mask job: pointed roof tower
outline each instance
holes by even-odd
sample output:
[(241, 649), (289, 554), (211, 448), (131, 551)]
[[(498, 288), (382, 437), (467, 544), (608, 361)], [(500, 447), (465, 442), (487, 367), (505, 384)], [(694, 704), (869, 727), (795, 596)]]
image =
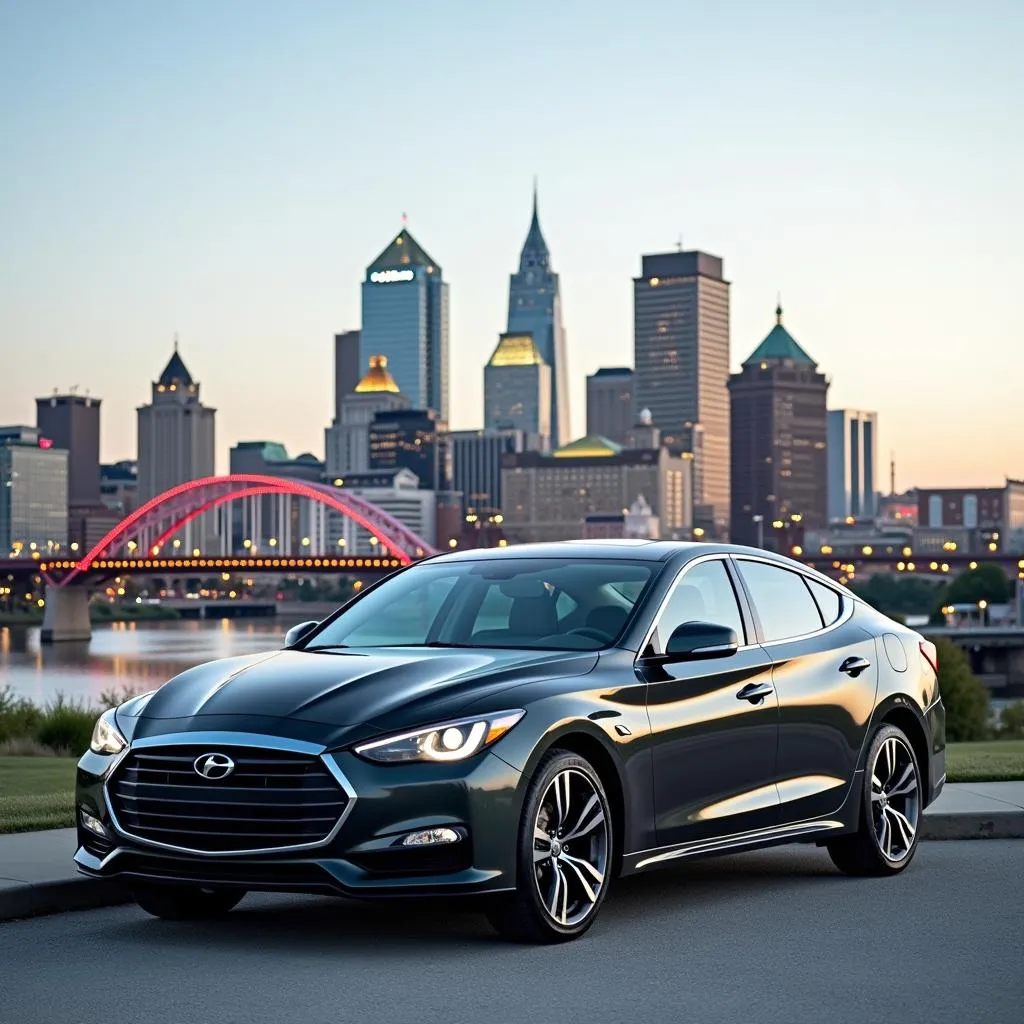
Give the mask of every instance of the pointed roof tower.
[(441, 268), (416, 240), (404, 226), (402, 230), (372, 262), (368, 268), (369, 272), (398, 268), (407, 265), (428, 267), (431, 272), (441, 273)]
[(157, 381), (158, 385), (168, 388), (175, 384), (185, 387), (192, 387), (195, 383), (178, 351), (178, 342), (175, 338), (173, 354)]
[(537, 180), (535, 176), (533, 190), (532, 215), (528, 234), (521, 253), (520, 270), (533, 266), (547, 268), (550, 254), (539, 223), (538, 208), (538, 195)]
[(816, 367), (816, 363), (795, 340), (783, 325), (783, 311), (780, 300), (776, 310), (776, 324), (760, 344), (743, 363), (744, 367), (767, 361), (784, 361)]

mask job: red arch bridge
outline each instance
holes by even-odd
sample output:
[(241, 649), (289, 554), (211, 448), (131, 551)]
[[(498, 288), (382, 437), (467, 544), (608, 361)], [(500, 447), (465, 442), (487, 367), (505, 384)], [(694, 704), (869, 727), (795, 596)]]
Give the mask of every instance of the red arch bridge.
[[(0, 561), (0, 575), (18, 578), (39, 574), (48, 584), (43, 640), (85, 639), (89, 636), (88, 588), (112, 577), (125, 574), (182, 576), (208, 572), (257, 573), (340, 573), (364, 576), (380, 575), (437, 552), (434, 547), (399, 520), (361, 496), (322, 483), (256, 474), (236, 474), (199, 479), (175, 487), (141, 505), (83, 554), (32, 552), (32, 556)], [(241, 529), (245, 536), (241, 553), (232, 550), (233, 508), (240, 511)], [(278, 536), (265, 537), (268, 513)]]

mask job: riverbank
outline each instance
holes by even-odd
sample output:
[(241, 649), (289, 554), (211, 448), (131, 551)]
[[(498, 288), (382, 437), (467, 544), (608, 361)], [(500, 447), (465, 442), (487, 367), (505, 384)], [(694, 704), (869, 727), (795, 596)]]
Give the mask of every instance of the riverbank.
[[(52, 756), (0, 756), (0, 833), (24, 832), (53, 828), (69, 827), (74, 824), (74, 789), (76, 758)], [(947, 777), (950, 784), (1001, 781), (1024, 781), (1024, 740), (1004, 740), (979, 743), (951, 744), (947, 749)]]
[[(103, 603), (93, 603), (90, 607), (90, 621), (95, 625), (116, 622), (141, 622), (178, 620), (181, 616), (177, 609), (159, 605), (114, 605)], [(41, 609), (28, 612), (18, 610), (0, 611), (0, 626), (15, 626), (30, 627), (43, 625), (44, 614)]]

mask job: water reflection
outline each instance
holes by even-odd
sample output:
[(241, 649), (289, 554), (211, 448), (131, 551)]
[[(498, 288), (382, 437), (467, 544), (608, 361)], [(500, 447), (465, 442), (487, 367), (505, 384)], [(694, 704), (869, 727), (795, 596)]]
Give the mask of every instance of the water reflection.
[(38, 628), (0, 627), (0, 690), (9, 685), (15, 693), (42, 704), (61, 693), (72, 699), (97, 700), (101, 692), (114, 688), (152, 689), (189, 667), (214, 659), (253, 653), (280, 648), (285, 630), (300, 619), (183, 621), (146, 623), (116, 623), (95, 628), (90, 642), (40, 645)]

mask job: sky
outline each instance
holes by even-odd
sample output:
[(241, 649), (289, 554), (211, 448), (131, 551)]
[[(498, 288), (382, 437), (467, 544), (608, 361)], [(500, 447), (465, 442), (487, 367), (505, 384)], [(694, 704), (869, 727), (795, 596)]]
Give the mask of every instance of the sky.
[(771, 328), (780, 293), (787, 327), (831, 379), (829, 405), (878, 411), (881, 481), (894, 453), (897, 487), (994, 484), (1024, 473), (1020, 402), (1024, 365), (1024, 5), (1017, 0), (861, 2), (575, 2), (360, 4), (347, 2), (0, 0), (0, 423), (34, 423), (34, 398), (75, 386), (103, 399), (102, 457), (135, 457), (135, 412), (172, 352), (174, 334), (205, 402), (217, 408), (218, 469), (238, 440), (269, 439), (320, 455), (333, 407), (333, 333), (360, 323), (359, 288), (366, 266), (408, 219), (408, 228), (443, 268), (451, 296), (452, 427), (469, 429), (482, 423), (482, 369), (506, 321), (508, 283), (528, 228), (533, 176), (539, 179), (541, 223), (561, 282), (575, 435), (585, 430), (585, 374), (632, 361), (632, 283), (643, 253), (695, 247), (723, 257), (731, 289), (731, 355), (736, 368)]

